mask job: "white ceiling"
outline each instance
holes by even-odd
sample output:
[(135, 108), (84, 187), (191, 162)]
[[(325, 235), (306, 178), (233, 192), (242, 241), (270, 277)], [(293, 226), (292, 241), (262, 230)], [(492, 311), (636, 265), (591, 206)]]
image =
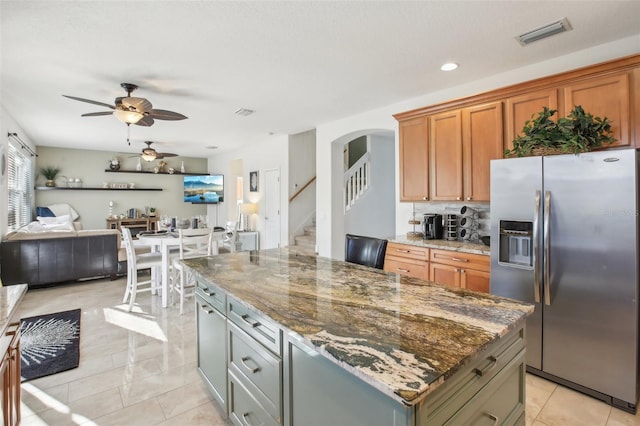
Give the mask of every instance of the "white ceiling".
[[(270, 134), (295, 134), (328, 122), (527, 65), (640, 33), (640, 1), (383, 1), (290, 1), (266, 2), (174, 1), (0, 1), (1, 103), (36, 145), (119, 151), (140, 152), (144, 139), (167, 143), (158, 150), (203, 157), (268, 138)], [(106, 108), (63, 98), (65, 94), (112, 104), (115, 97), (125, 95), (120, 82), (136, 83), (141, 87), (132, 95), (149, 99), (154, 107), (179, 112), (190, 118), (182, 121), (157, 121), (153, 127), (131, 126), (132, 147), (126, 147), (126, 126), (112, 116), (80, 117), (82, 113), (102, 111)], [(522, 47), (515, 36), (565, 17), (569, 20), (574, 30)], [(460, 69), (445, 74), (438, 67), (447, 60), (460, 63)], [(239, 108), (255, 109), (255, 114), (244, 118), (233, 113)], [(215, 152), (204, 148), (213, 145), (220, 147)]]

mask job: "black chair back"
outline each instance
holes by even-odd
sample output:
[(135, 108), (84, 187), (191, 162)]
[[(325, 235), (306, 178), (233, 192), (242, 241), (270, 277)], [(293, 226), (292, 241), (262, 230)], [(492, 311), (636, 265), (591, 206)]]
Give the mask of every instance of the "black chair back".
[(380, 269), (383, 269), (387, 244), (387, 240), (377, 238), (347, 234), (346, 233), (345, 252), (345, 260), (348, 262), (355, 263)]

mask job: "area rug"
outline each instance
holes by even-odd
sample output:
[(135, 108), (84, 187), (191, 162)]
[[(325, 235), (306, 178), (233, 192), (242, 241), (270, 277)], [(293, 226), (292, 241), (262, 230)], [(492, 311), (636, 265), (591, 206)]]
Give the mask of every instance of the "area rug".
[(21, 378), (22, 382), (50, 375), (78, 367), (79, 361), (80, 319), (81, 309), (73, 310), (25, 318), (21, 319)]

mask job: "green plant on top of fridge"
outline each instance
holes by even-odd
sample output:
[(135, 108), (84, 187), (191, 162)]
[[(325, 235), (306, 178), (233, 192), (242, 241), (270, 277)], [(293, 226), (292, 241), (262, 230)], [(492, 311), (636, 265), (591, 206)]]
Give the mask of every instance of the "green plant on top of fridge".
[(576, 105), (567, 117), (562, 117), (555, 121), (551, 117), (558, 111), (545, 107), (535, 118), (533, 114), (531, 119), (526, 121), (521, 134), (513, 140), (513, 149), (504, 151), (504, 157), (521, 157), (535, 155), (588, 152), (605, 144), (611, 144), (617, 140), (611, 135), (611, 124), (607, 117), (601, 118), (585, 112), (581, 105)]

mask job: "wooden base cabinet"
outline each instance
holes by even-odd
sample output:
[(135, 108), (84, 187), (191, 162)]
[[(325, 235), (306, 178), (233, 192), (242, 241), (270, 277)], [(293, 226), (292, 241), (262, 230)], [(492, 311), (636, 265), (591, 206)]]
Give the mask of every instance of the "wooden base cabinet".
[(387, 246), (384, 264), (384, 271), (391, 272), (425, 280), (429, 280), (429, 248), (389, 242)]
[(20, 406), (20, 388), (21, 384), (20, 355), (20, 321), (10, 323), (2, 339), (3, 349), (3, 356), (0, 365), (0, 373), (3, 381), (2, 390), (2, 412), (3, 424), (8, 426), (19, 425), (21, 417)]
[(431, 249), (430, 262), (430, 273), (429, 280), (435, 282), (461, 288), (488, 293), (490, 292), (490, 260), (489, 256), (435, 249)]

